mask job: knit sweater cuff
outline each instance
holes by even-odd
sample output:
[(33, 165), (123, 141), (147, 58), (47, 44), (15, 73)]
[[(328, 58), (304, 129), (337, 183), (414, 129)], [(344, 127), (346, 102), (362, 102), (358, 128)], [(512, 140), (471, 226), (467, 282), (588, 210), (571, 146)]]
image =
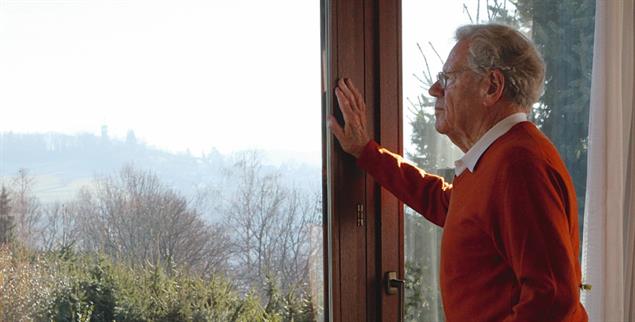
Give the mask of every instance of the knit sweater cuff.
[(375, 140), (370, 140), (365, 146), (357, 160), (357, 164), (360, 168), (364, 169), (368, 169), (368, 167), (373, 160), (377, 160), (377, 156), (376, 156), (379, 151), (379, 145)]

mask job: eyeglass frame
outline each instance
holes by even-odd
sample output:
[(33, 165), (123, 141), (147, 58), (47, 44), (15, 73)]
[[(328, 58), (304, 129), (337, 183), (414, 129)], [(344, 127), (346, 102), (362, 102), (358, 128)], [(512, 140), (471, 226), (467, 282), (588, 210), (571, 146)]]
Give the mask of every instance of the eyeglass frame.
[[(442, 90), (445, 90), (447, 86), (447, 82), (450, 78), (449, 74), (461, 73), (465, 71), (472, 70), (474, 70), (473, 69), (469, 67), (466, 67), (452, 71), (445, 72), (441, 71), (442, 72), (437, 73), (437, 81), (439, 84)], [(512, 67), (500, 66), (492, 66), (488, 68), (483, 67), (479, 67), (479, 68), (488, 69), (499, 69), (502, 71), (508, 71), (513, 69)], [(515, 86), (515, 85), (512, 81), (512, 85)]]
[(465, 71), (471, 70), (471, 68), (467, 67), (456, 70), (445, 72), (442, 71), (437, 74), (437, 81), (442, 89), (445, 90), (447, 85), (447, 82), (450, 78), (449, 74), (461, 73)]

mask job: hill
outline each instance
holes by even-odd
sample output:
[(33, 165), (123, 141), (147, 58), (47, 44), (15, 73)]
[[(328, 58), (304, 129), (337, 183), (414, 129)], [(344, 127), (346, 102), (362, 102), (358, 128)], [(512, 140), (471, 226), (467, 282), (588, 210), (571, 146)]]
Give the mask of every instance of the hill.
[[(137, 140), (131, 131), (125, 140), (110, 137), (106, 135), (82, 134), (72, 135), (57, 133), (16, 133), (9, 132), (0, 134), (0, 178), (5, 182), (15, 175), (19, 169), (26, 169), (34, 179), (34, 192), (42, 202), (63, 201), (73, 198), (80, 188), (91, 184), (95, 178), (114, 174), (125, 165), (130, 165), (156, 174), (165, 184), (191, 199), (202, 194), (231, 189), (233, 185), (230, 170), (239, 155), (248, 151), (224, 155), (212, 147), (208, 153), (195, 156), (190, 153), (175, 153), (155, 148)], [(276, 171), (282, 174), (281, 178), (285, 185), (294, 185), (311, 186), (319, 189), (320, 177), (319, 161), (312, 164), (307, 164), (305, 155), (283, 151), (255, 151), (263, 165), (263, 171)]]

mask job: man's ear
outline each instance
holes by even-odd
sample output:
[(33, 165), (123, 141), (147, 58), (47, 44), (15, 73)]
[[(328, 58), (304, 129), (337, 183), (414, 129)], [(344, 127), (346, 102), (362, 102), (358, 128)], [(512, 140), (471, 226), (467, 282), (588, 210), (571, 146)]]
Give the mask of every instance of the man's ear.
[(487, 107), (493, 105), (497, 102), (502, 98), (505, 86), (505, 79), (503, 74), (500, 69), (493, 68), (489, 71), (486, 76), (486, 82), (487, 90), (484, 97), (484, 103)]

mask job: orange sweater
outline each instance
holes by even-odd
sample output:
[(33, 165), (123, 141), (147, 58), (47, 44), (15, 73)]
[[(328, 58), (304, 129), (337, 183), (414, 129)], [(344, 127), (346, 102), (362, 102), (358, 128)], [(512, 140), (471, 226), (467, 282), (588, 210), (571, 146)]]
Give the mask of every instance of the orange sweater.
[(447, 322), (513, 322), (588, 321), (588, 316), (579, 301), (581, 277), (580, 265), (578, 260), (579, 240), (576, 197), (571, 179), (553, 144), (531, 122), (523, 122), (516, 125), (493, 143), (481, 157), (473, 171), (466, 170), (450, 185), (441, 178), (427, 173), (403, 161), (401, 157), (382, 148), (373, 140), (366, 146), (357, 163), (398, 198), (432, 222), (444, 228), (441, 250), (441, 289)]

